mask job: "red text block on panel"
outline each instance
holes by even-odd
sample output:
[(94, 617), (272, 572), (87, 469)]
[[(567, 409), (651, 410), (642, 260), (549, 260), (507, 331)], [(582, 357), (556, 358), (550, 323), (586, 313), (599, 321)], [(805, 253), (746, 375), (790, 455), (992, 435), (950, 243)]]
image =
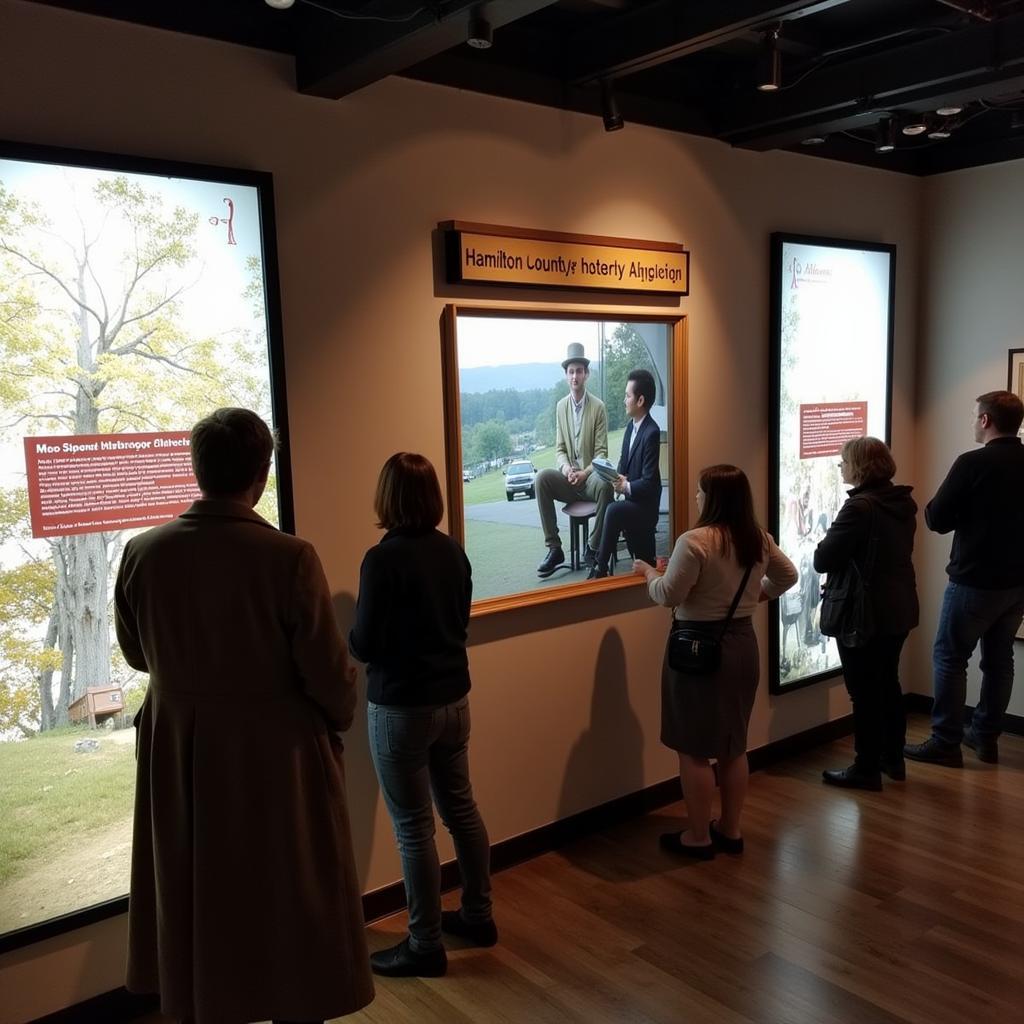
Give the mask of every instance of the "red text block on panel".
[(24, 438), (29, 502), (33, 537), (47, 537), (150, 527), (176, 517), (200, 496), (191, 465), (188, 431), (125, 434), (41, 436)]
[(834, 456), (840, 454), (845, 441), (865, 435), (867, 427), (867, 401), (853, 402), (800, 404), (800, 459), (808, 459)]

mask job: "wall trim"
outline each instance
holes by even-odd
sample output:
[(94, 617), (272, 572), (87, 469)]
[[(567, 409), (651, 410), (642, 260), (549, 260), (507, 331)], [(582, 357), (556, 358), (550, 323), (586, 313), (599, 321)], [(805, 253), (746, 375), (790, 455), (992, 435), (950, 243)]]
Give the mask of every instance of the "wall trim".
[[(497, 872), (555, 850), (573, 841), (606, 829), (680, 800), (682, 795), (678, 777), (674, 777), (494, 844), (491, 849), (492, 870)], [(160, 1008), (157, 995), (136, 995), (120, 987), (38, 1019), (30, 1024), (124, 1024)], [(748, 753), (751, 771), (762, 770), (781, 761), (851, 734), (853, 727), (852, 715), (846, 715), (785, 738), (771, 742)], [(403, 882), (399, 881), (363, 895), (364, 918), (369, 923), (404, 909), (406, 902)], [(454, 860), (442, 864), (442, 890), (448, 891), (459, 886), (458, 866)]]

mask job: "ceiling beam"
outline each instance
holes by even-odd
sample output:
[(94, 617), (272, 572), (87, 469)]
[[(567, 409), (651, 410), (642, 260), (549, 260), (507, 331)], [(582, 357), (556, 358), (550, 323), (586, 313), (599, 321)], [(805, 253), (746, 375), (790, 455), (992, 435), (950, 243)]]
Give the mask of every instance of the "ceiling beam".
[[(442, 7), (436, 3), (424, 4), (417, 16), (403, 22), (340, 19), (322, 12), (315, 30), (306, 34), (296, 49), (296, 75), (299, 92), (330, 98), (340, 98), (390, 75), (399, 73), (450, 48), (465, 44), (471, 14), (482, 13), (494, 30), (554, 4), (558, 0), (493, 0), (485, 4), (477, 0), (450, 0)], [(373, 0), (358, 10), (362, 20), (368, 15), (392, 16), (411, 5), (407, 1), (396, 7), (394, 0)]]
[(778, 93), (766, 95), (751, 90), (749, 95), (719, 107), (717, 137), (732, 144), (760, 150), (790, 146), (813, 134), (826, 134), (855, 129), (875, 123), (883, 112), (928, 110), (947, 102), (989, 99), (1024, 88), (1024, 13), (990, 24), (975, 24), (963, 30), (830, 67), (825, 65), (791, 88)]
[(575, 84), (586, 84), (600, 78), (616, 78), (642, 71), (721, 44), (773, 23), (790, 21), (845, 4), (850, 0), (717, 0), (711, 2), (681, 4), (676, 0), (659, 0), (623, 16), (605, 21), (601, 25), (570, 36), (567, 47), (567, 78)]

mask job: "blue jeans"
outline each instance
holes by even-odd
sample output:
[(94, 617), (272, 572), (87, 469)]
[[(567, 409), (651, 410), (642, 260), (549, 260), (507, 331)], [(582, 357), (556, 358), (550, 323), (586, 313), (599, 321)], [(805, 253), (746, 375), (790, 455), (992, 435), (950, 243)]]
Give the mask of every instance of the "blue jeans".
[(933, 734), (945, 744), (959, 746), (963, 737), (963, 714), (966, 696), (966, 672), (969, 659), (980, 640), (982, 679), (980, 697), (973, 716), (973, 729), (980, 740), (994, 741), (1002, 731), (1002, 718), (1010, 699), (1013, 681), (1013, 652), (1014, 638), (1024, 615), (1024, 586), (1005, 589), (989, 590), (949, 582), (946, 589), (933, 649), (934, 703), (932, 714)]
[(441, 949), (441, 884), (440, 867), (434, 838), (435, 826), (431, 796), (453, 840), (462, 880), (462, 915), (470, 923), (491, 920), (490, 851), (486, 829), (474, 800), (469, 777), (468, 746), (470, 727), (468, 697), (438, 708), (368, 704), (370, 748), (377, 776), (392, 822), (401, 859), (409, 912), (410, 946), (419, 953)]

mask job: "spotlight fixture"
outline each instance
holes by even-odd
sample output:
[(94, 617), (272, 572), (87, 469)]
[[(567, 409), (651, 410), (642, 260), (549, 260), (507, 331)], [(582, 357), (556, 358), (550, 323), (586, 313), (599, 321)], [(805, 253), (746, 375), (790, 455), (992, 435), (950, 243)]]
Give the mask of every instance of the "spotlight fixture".
[(265, 0), (266, 5), (273, 9), (278, 10), (286, 10), (290, 8), (294, 5), (295, 0)]
[(928, 125), (927, 120), (922, 116), (914, 115), (904, 123), (901, 130), (904, 135), (912, 137), (924, 134), (928, 129)]
[(777, 44), (779, 33), (778, 27), (765, 33), (757, 64), (756, 75), (756, 90), (763, 92), (775, 92), (781, 88), (782, 80), (782, 59)]
[(611, 80), (607, 79), (601, 79), (601, 104), (603, 124), (605, 132), (612, 132), (620, 130), (624, 127), (624, 120), (618, 106)]
[(815, 146), (824, 144), (827, 140), (827, 136), (818, 136), (816, 135), (807, 137), (801, 140), (801, 145), (806, 146)]
[(491, 48), (493, 44), (493, 29), (490, 23), (479, 11), (474, 11), (469, 20), (467, 39), (467, 44), (473, 48), (483, 50)]
[(895, 119), (891, 117), (884, 117), (877, 123), (876, 130), (875, 152), (880, 154), (891, 152), (896, 148), (896, 141), (897, 127)]
[(936, 109), (935, 113), (940, 116), (945, 117), (950, 117), (955, 116), (962, 112), (963, 108), (962, 105), (956, 104), (949, 104)]
[(950, 138), (952, 133), (952, 126), (946, 123), (935, 125), (927, 132), (927, 137), (932, 140), (942, 140)]

